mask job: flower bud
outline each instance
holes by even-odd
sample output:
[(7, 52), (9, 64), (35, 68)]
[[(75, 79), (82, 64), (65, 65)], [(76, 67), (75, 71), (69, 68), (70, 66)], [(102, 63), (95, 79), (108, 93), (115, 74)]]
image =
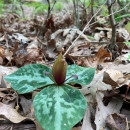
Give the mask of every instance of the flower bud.
[(55, 61), (52, 68), (52, 72), (54, 79), (57, 84), (58, 85), (62, 85), (65, 81), (67, 69), (67, 64), (65, 60), (62, 55), (61, 53)]

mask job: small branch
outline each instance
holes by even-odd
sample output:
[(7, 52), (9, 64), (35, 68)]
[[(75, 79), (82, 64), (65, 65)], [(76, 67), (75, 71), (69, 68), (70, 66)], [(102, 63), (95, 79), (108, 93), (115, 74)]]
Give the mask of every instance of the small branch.
[(53, 9), (56, 2), (56, 0), (54, 2), (53, 6), (51, 8), (50, 0), (47, 0), (48, 4), (48, 9), (47, 20), (49, 18), (50, 14)]
[(47, 0), (48, 4), (48, 10), (47, 19), (49, 17), (51, 8), (50, 4), (50, 0)]
[(22, 0), (20, 0), (20, 7), (22, 11), (22, 17), (25, 18), (24, 10), (22, 4)]
[(74, 11), (73, 9), (74, 13), (73, 11), (75, 22), (77, 18), (77, 16), (76, 11), (77, 13), (76, 8), (76, 1), (74, 0), (73, 1)]
[(51, 12), (53, 10), (55, 3), (56, 5), (56, 0), (55, 0), (53, 5), (51, 9)]
[(107, 2), (108, 10), (109, 14), (113, 14), (113, 15), (110, 15), (109, 17), (112, 28), (112, 37), (111, 42), (109, 46), (109, 51), (110, 49), (111, 53), (114, 48), (116, 43), (116, 23), (114, 18), (113, 10), (112, 8), (115, 1), (115, 0), (114, 1), (113, 3), (111, 0), (108, 0)]
[[(94, 4), (94, 0), (91, 0), (91, 11), (92, 17), (94, 14), (94, 10), (93, 6)], [(95, 20), (95, 18), (93, 17), (92, 22), (96, 21)]]

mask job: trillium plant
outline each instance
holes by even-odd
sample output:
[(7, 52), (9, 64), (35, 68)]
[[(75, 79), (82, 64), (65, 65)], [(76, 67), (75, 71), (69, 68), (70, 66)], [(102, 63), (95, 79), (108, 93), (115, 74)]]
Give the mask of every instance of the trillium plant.
[(11, 83), (11, 87), (20, 94), (22, 94), (27, 93), (42, 87), (43, 89), (38, 93), (36, 95), (33, 101), (35, 116), (38, 121), (44, 130), (69, 130), (77, 123), (83, 118), (85, 111), (87, 107), (87, 103), (85, 98), (82, 94), (78, 89), (74, 89), (70, 84), (75, 83), (82, 84), (80, 85), (85, 85), (89, 84), (92, 80), (94, 76), (95, 70), (95, 68), (86, 68), (75, 65), (75, 64), (66, 66), (68, 65), (62, 55), (61, 53), (56, 60), (52, 68), (52, 70), (46, 66), (45, 66), (41, 64), (30, 64), (26, 66), (22, 67), (15, 72), (9, 75), (5, 76), (6, 81)]

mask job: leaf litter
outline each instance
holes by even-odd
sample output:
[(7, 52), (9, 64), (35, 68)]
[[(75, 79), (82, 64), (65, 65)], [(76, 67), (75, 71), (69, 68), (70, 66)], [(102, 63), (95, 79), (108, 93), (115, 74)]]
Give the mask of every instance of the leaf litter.
[[(85, 86), (73, 85), (74, 87), (78, 87), (84, 96), (85, 96), (88, 103), (88, 107), (84, 116), (83, 120), (76, 125), (72, 130), (106, 130), (115, 129), (120, 130), (129, 129), (130, 114), (127, 114), (130, 112), (129, 108), (130, 96), (130, 66), (130, 62), (127, 55), (130, 51), (129, 45), (122, 43), (129, 40), (129, 33), (128, 24), (123, 28), (120, 25), (117, 29), (117, 35), (116, 33), (118, 49), (114, 50), (116, 55), (114, 55), (109, 51), (108, 46), (110, 42), (112, 32), (112, 28), (105, 24), (106, 23), (106, 19), (97, 15), (97, 21), (103, 22), (100, 24), (95, 23), (95, 24), (86, 29), (84, 33), (79, 29), (73, 25), (74, 21), (70, 13), (66, 12), (64, 18), (61, 14), (52, 15), (47, 19), (41, 16), (33, 19), (27, 20), (20, 20), (18, 15), (11, 13), (6, 14), (3, 18), (0, 18), (0, 71), (0, 79), (1, 83), (0, 88), (0, 120), (4, 123), (11, 124), (16, 123), (27, 122), (31, 120), (36, 126), (36, 130), (42, 130), (41, 126), (36, 121), (34, 115), (34, 111), (32, 105), (32, 99), (39, 89), (31, 93), (23, 95), (19, 95), (13, 90), (11, 88), (10, 84), (4, 81), (3, 77), (17, 70), (18, 68), (28, 64), (36, 63), (40, 63), (51, 67), (58, 54), (61, 52), (64, 54), (68, 51), (65, 57), (68, 64), (76, 64), (80, 66), (89, 67), (93, 67), (97, 69), (95, 76), (93, 80), (90, 84)], [(75, 40), (80, 34), (80, 36), (75, 42)], [(73, 47), (69, 50), (70, 45)], [(2, 125), (0, 125), (0, 129), (2, 129)], [(93, 35), (93, 38), (88, 37)], [(44, 23), (44, 26), (41, 24)]]

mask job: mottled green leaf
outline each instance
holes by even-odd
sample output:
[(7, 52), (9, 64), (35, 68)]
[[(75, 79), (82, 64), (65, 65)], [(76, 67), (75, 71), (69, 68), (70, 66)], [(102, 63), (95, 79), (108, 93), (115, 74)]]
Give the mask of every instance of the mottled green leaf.
[(34, 90), (43, 86), (45, 86), (49, 84), (53, 84), (53, 81), (51, 80), (50, 79), (46, 74), (45, 76), (45, 72), (47, 71), (51, 73), (52, 73), (50, 68), (47, 67), (43, 65), (39, 64), (32, 64), (22, 67), (15, 72), (9, 75), (5, 76), (5, 80), (8, 82), (10, 82), (13, 89), (17, 91), (21, 94), (30, 92)]
[(35, 113), (35, 115), (37, 119), (41, 125), (45, 130), (69, 130), (77, 123), (83, 118), (87, 105), (86, 101), (84, 97), (80, 92), (79, 90), (76, 90), (71, 87), (71, 86), (63, 84), (62, 86), (55, 86), (53, 85), (43, 89), (41, 92), (36, 95), (33, 102)]
[(68, 79), (65, 83), (77, 83), (82, 85), (86, 85), (90, 83), (92, 80), (94, 76), (95, 72), (95, 68), (87, 68), (79, 66), (78, 66), (74, 64), (75, 65), (69, 65), (67, 71), (66, 79), (75, 74), (78, 76), (78, 79), (72, 78)]

